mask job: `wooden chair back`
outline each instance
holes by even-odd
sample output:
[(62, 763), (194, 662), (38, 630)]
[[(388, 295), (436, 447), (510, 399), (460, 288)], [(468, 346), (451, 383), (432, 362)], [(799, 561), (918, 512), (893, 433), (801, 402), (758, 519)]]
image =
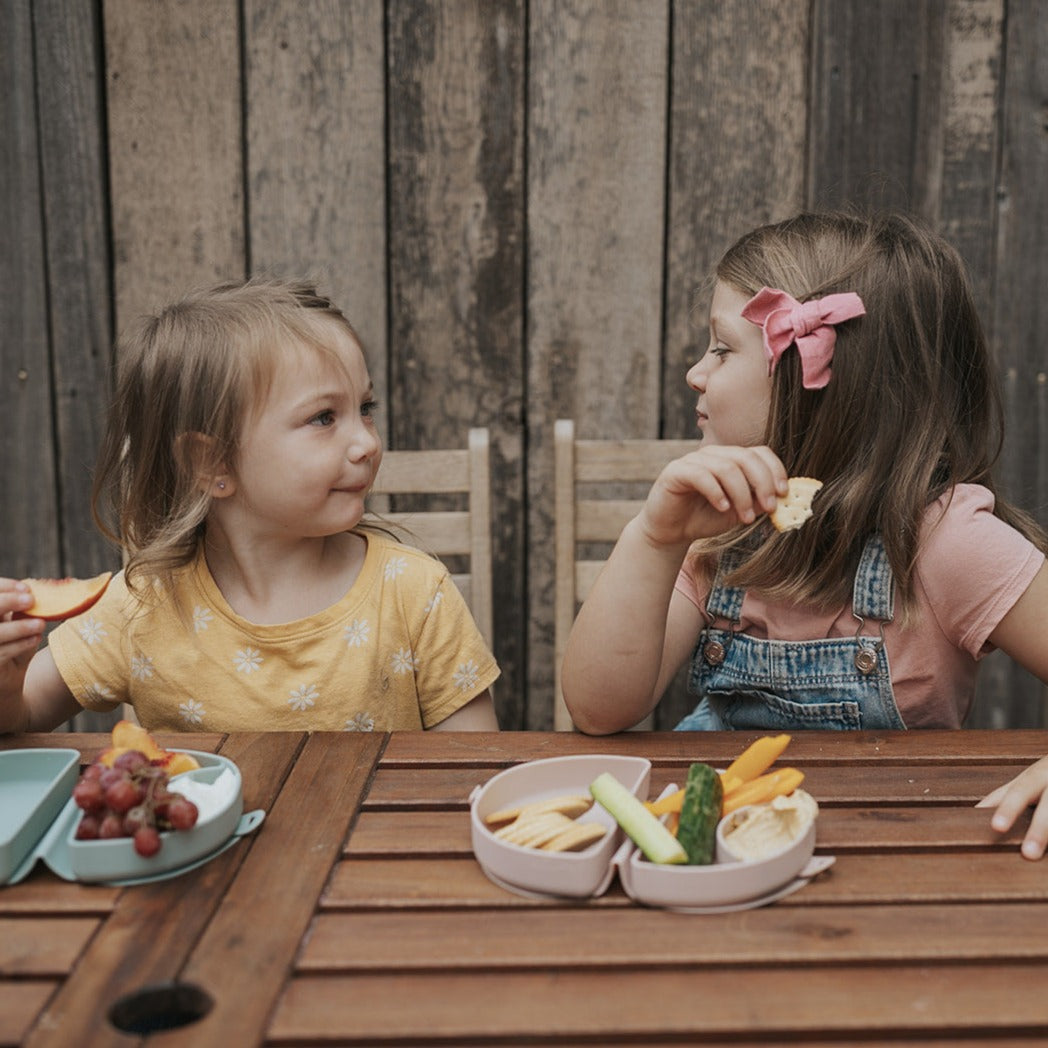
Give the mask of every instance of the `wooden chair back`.
[[(439, 450), (387, 450), (384, 455), (372, 496), (411, 496), (412, 509), (384, 509), (381, 498), (373, 500), (378, 520), (403, 534), (404, 540), (448, 561), (455, 583), (461, 591), (488, 646), (493, 647), (491, 515), (489, 433), (486, 428), (471, 428), (466, 448)], [(459, 508), (445, 508), (448, 503), (465, 503)], [(416, 501), (425, 505), (415, 508)]]
[(563, 699), (561, 684), (561, 667), (567, 638), (579, 606), (585, 599), (626, 523), (640, 510), (649, 487), (667, 463), (697, 447), (694, 439), (576, 439), (572, 419), (560, 419), (555, 422), (555, 686), (554, 729), (571, 730), (573, 726)]

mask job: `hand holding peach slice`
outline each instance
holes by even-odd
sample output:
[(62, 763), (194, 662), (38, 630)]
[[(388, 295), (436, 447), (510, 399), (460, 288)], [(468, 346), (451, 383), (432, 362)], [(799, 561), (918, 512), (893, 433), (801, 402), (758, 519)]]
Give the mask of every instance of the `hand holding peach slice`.
[(163, 768), (169, 778), (186, 771), (192, 770), (200, 766), (195, 757), (183, 752), (171, 752), (160, 748), (146, 730), (130, 721), (122, 720), (111, 729), (112, 746), (101, 753), (97, 759), (98, 762), (110, 768), (121, 754), (131, 751), (141, 752), (154, 765)]
[(20, 614), (24, 616), (52, 621), (65, 619), (88, 609), (102, 596), (112, 576), (112, 572), (106, 572), (89, 579), (66, 578), (58, 579), (28, 578), (22, 580), (29, 588), (34, 598), (34, 604)]

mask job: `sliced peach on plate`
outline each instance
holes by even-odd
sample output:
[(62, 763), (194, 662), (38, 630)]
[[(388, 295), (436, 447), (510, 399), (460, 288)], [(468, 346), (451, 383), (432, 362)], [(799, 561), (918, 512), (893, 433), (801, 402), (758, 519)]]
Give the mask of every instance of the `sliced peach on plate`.
[(169, 778), (182, 772), (192, 770), (200, 766), (198, 761), (189, 754), (177, 751), (168, 751), (159, 746), (147, 731), (139, 725), (127, 720), (120, 720), (113, 728), (111, 734), (112, 746), (99, 754), (97, 761), (110, 768), (119, 756), (125, 752), (136, 751), (141, 753), (154, 764), (162, 768)]
[(85, 611), (99, 599), (107, 587), (113, 572), (106, 572), (89, 579), (66, 578), (56, 579), (28, 578), (22, 580), (30, 589), (34, 598), (34, 604), (20, 614), (26, 617), (37, 618), (52, 621), (64, 619)]

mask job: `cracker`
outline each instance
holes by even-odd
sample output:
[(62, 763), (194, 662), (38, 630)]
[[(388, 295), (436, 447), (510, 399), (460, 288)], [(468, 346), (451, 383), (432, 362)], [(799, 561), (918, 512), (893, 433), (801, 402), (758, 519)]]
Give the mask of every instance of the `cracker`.
[(823, 482), (809, 477), (792, 477), (788, 479), (789, 491), (786, 497), (780, 500), (776, 508), (770, 515), (773, 526), (780, 532), (798, 529), (813, 515), (811, 506), (814, 496), (823, 487)]

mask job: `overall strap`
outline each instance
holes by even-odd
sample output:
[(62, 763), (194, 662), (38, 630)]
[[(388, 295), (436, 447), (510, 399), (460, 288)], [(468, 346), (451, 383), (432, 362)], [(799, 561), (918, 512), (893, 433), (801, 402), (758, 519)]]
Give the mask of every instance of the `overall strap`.
[(894, 579), (885, 548), (879, 535), (873, 534), (866, 542), (855, 577), (853, 592), (853, 612), (856, 618), (878, 620), (884, 622), (892, 621), (894, 616)]
[(719, 559), (716, 573), (706, 606), (708, 619), (711, 625), (717, 618), (726, 619), (736, 624), (741, 618), (741, 609), (745, 593), (743, 589), (725, 585), (723, 578), (738, 566), (740, 556), (734, 551), (726, 551)]

